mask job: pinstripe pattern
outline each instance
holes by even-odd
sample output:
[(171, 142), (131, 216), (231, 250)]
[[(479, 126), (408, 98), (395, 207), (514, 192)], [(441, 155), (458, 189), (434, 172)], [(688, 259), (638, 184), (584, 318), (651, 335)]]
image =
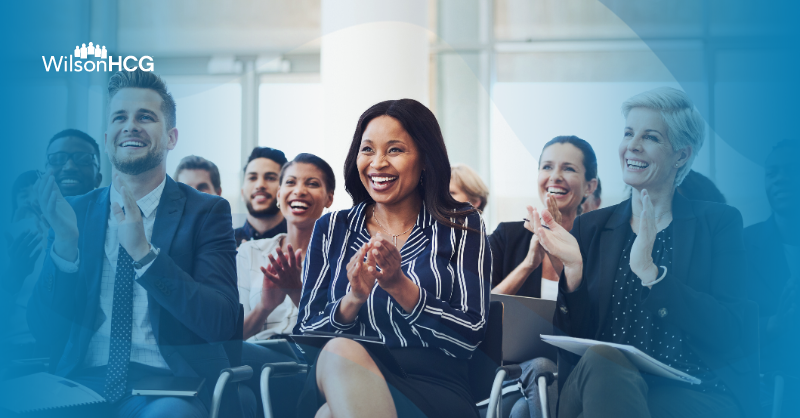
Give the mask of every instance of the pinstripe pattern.
[(317, 221), (305, 260), (303, 293), (300, 304), (300, 316), (294, 333), (316, 330), (380, 337), (390, 348), (405, 347), (434, 347), (453, 357), (469, 358), (483, 337), (486, 317), (488, 310), (491, 270), (491, 251), (480, 214), (474, 213), (465, 218), (466, 225), (480, 232), (459, 231), (436, 222), (423, 206), (416, 223), (401, 251), (401, 268), (407, 277), (421, 288), (419, 303), (411, 312), (407, 312), (377, 284), (352, 324), (339, 324), (334, 319), (334, 314), (341, 300), (350, 289), (345, 266), (359, 248), (371, 238), (364, 224), (366, 204), (362, 203), (354, 208), (329, 214)]

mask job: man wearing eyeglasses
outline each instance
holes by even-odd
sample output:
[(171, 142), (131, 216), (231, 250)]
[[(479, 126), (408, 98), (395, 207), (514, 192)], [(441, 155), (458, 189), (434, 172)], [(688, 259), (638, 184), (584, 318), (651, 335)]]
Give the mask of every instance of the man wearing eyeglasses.
[[(24, 217), (16, 217), (5, 237), (8, 243), (9, 265), (2, 276), (1, 293), (0, 298), (5, 308), (11, 311), (8, 329), (0, 335), (0, 344), (8, 349), (12, 356), (22, 358), (46, 354), (47, 348), (43, 345), (34, 349), (34, 343), (25, 319), (28, 299), (39, 274), (44, 261), (43, 250), (46, 245), (47, 232), (42, 230), (36, 215)], [(77, 129), (67, 129), (56, 134), (49, 141), (45, 163), (48, 173), (52, 174), (63, 196), (73, 196), (85, 194), (99, 187), (102, 180), (99, 161), (100, 150), (97, 142), (87, 134)], [(18, 206), (23, 207), (30, 206), (24, 203)]]
[(58, 133), (51, 138), (48, 144), (46, 165), (49, 172), (52, 173), (63, 196), (73, 196), (85, 194), (99, 187), (103, 177), (100, 171), (100, 151), (97, 143), (90, 135), (75, 129), (67, 129)]

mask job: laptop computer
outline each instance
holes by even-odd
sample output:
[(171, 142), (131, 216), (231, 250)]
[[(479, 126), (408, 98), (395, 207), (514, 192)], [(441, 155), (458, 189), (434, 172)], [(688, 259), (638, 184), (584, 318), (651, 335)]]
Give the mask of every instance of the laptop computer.
[(492, 294), (490, 300), (504, 302), (503, 329), (503, 362), (511, 364), (520, 363), (538, 357), (546, 357), (556, 363), (557, 349), (553, 346), (542, 341), (540, 335), (544, 334), (549, 335), (553, 334), (552, 320), (557, 301), (520, 296)]

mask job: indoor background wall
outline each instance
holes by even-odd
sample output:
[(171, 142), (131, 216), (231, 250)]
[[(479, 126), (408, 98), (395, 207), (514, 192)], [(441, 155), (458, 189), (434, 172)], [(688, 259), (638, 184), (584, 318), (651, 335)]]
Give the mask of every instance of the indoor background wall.
[[(616, 150), (622, 133), (621, 101), (634, 94), (664, 84), (689, 91), (709, 123), (708, 138), (695, 163), (695, 169), (715, 180), (727, 198), (742, 211), (747, 225), (769, 215), (762, 190), (761, 153), (745, 155), (714, 128), (716, 116), (735, 105), (740, 86), (732, 82), (729, 69), (752, 55), (724, 47), (737, 20), (715, 2), (681, 0), (637, 7), (636, 2), (584, 0), (418, 0), (402, 3), (351, 0), (325, 8), (326, 0), (232, 0), (222, 3), (209, 0), (165, 2), (150, 0), (108, 2), (84, 1), (74, 25), (75, 39), (91, 38), (110, 46), (118, 54), (153, 55), (157, 72), (168, 82), (178, 102), (179, 145), (167, 161), (170, 174), (182, 156), (196, 154), (211, 159), (221, 168), (224, 198), (230, 199), (239, 224), (244, 207), (239, 196), (242, 164), (254, 145), (284, 148), (289, 158), (305, 150), (329, 159), (338, 175), (358, 114), (371, 102), (408, 96), (428, 103), (440, 121), (452, 161), (473, 166), (490, 186), (492, 196), (485, 217), (490, 229), (500, 222), (519, 219), (526, 204), (539, 204), (536, 192), (537, 161), (542, 145), (555, 135), (574, 134), (590, 141), (600, 158), (599, 174), (604, 186), (603, 205), (613, 204), (625, 199)], [(101, 142), (105, 124), (106, 74), (88, 76), (92, 88), (86, 90), (53, 76), (52, 100), (45, 105), (62, 118), (61, 125), (86, 130)], [(667, 69), (662, 60), (671, 56), (686, 57), (687, 67)], [(339, 188), (335, 208), (349, 207), (350, 198)], [(380, 75), (359, 83), (363, 71)], [(35, 137), (45, 142), (52, 132), (35, 132)], [(385, 40), (356, 46), (351, 43), (375, 38)], [(390, 58), (395, 72), (379, 69)], [(620, 17), (611, 10), (625, 5), (626, 14)], [(103, 162), (106, 180), (110, 179), (108, 161)], [(736, 175), (743, 169), (753, 174), (745, 177)], [(638, 22), (636, 32), (625, 22)]]

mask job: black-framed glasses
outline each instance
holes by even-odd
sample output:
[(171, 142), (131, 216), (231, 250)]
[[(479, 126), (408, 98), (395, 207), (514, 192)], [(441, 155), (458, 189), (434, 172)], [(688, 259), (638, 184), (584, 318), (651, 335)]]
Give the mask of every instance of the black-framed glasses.
[(72, 153), (62, 152), (47, 154), (47, 160), (50, 165), (55, 166), (64, 166), (70, 158), (75, 165), (86, 166), (97, 164), (93, 153), (79, 152)]

